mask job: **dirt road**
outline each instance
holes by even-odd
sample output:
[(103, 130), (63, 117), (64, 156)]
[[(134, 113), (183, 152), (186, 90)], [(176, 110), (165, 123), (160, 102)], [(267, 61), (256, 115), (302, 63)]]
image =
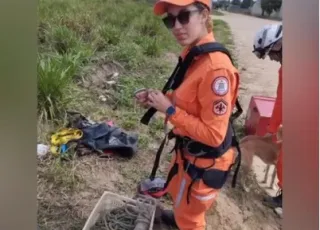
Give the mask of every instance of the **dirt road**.
[[(252, 95), (274, 96), (277, 88), (279, 63), (272, 62), (268, 59), (264, 60), (258, 60), (252, 52), (254, 35), (263, 25), (271, 23), (279, 23), (277, 22), (243, 15), (224, 12), (225, 16), (217, 16), (213, 15), (213, 19), (221, 19), (225, 21), (230, 25), (233, 35), (236, 47), (236, 54), (239, 66), (239, 70), (241, 74), (241, 83), (240, 100), (244, 110), (246, 112)], [(227, 188), (219, 196), (216, 207), (211, 216), (209, 215), (207, 219), (208, 225), (208, 229), (235, 230), (272, 230), (281, 229), (279, 219), (269, 210), (261, 204), (261, 197), (254, 192), (250, 192), (250, 194), (243, 194), (242, 192)], [(254, 164), (253, 168), (258, 182), (262, 181), (264, 176), (265, 164), (259, 159), (254, 159)], [(259, 183), (259, 185), (269, 193), (273, 195), (276, 193), (276, 189), (267, 189), (267, 185)]]
[(269, 59), (263, 60), (257, 59), (252, 52), (253, 48), (253, 40), (256, 32), (264, 25), (272, 23), (279, 23), (274, 21), (252, 17), (244, 15), (230, 13), (224, 12), (224, 16), (214, 16), (212, 18), (221, 19), (227, 22), (230, 26), (233, 34), (236, 47), (236, 52), (241, 73), (241, 84), (247, 93), (241, 95), (241, 100), (244, 107), (246, 109), (252, 95), (265, 95), (274, 96), (278, 79), (277, 73), (280, 66), (278, 63), (270, 61)]
[[(254, 95), (271, 96), (275, 96), (278, 80), (278, 71), (280, 64), (269, 60), (269, 58), (262, 60), (258, 59), (252, 52), (253, 48), (253, 42), (255, 34), (260, 28), (267, 24), (280, 23), (275, 21), (258, 18), (245, 15), (224, 12), (225, 16), (217, 16), (213, 15), (213, 19), (221, 19), (225, 21), (230, 25), (234, 38), (236, 49), (236, 54), (239, 65), (239, 70), (241, 74), (241, 83), (240, 100), (245, 112), (247, 110), (251, 97)], [(265, 165), (259, 159), (255, 159), (254, 166), (258, 181), (263, 181)], [(267, 192), (273, 194), (277, 191), (266, 188)], [(270, 170), (271, 175), (273, 170)]]

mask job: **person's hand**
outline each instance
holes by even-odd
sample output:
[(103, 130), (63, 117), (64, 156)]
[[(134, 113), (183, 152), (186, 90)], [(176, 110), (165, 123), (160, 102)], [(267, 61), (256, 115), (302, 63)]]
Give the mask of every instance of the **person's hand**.
[(146, 89), (144, 89), (139, 91), (135, 94), (135, 98), (139, 105), (144, 108), (148, 108), (149, 107), (148, 102), (148, 90)]
[(166, 113), (167, 109), (173, 104), (171, 102), (161, 91), (157, 90), (148, 90), (148, 105), (151, 106), (159, 111), (159, 112)]

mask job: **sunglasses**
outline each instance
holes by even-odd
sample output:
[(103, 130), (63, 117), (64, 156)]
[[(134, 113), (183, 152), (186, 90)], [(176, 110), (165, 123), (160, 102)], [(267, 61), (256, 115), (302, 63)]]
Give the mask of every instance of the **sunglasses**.
[(168, 29), (172, 29), (175, 25), (177, 19), (181, 25), (185, 25), (189, 23), (190, 17), (192, 13), (199, 12), (198, 8), (197, 10), (181, 11), (177, 16), (169, 15), (162, 19), (163, 22)]

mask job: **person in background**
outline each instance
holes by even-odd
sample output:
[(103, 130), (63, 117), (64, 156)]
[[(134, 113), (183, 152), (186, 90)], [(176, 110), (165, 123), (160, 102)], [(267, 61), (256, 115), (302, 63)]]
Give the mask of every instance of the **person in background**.
[[(280, 68), (278, 72), (278, 83), (276, 99), (272, 115), (267, 130), (268, 133), (265, 135), (274, 135), (276, 140), (276, 134), (279, 128), (282, 123), (282, 43), (283, 29), (282, 24), (272, 24), (270, 25), (266, 25), (257, 32), (254, 39), (253, 52), (259, 59), (265, 59), (265, 57), (269, 56), (270, 60), (278, 62), (281, 64)], [(264, 200), (264, 204), (270, 207), (275, 208), (282, 207), (283, 185), (282, 171), (283, 153), (282, 146), (279, 153), (277, 164), (276, 166), (278, 181), (279, 191), (275, 197), (266, 197)]]

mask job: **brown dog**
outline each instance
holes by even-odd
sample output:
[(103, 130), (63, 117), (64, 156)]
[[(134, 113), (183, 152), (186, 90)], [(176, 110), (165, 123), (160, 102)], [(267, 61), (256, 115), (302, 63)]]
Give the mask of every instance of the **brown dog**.
[[(277, 138), (277, 143), (273, 142), (274, 135), (270, 135), (262, 137), (254, 135), (247, 136), (240, 140), (240, 147), (242, 155), (242, 173), (245, 175), (241, 179), (241, 183), (245, 192), (249, 192), (250, 190), (248, 182), (248, 176), (251, 170), (252, 165), (253, 161), (253, 157), (256, 156), (260, 158), (267, 165), (265, 177), (263, 182), (266, 183), (267, 181), (268, 173), (271, 165), (276, 165), (278, 157), (279, 151), (282, 145), (282, 139), (283, 135), (282, 128), (281, 124), (276, 134)], [(275, 169), (272, 176), (271, 187), (273, 186), (276, 174)]]

